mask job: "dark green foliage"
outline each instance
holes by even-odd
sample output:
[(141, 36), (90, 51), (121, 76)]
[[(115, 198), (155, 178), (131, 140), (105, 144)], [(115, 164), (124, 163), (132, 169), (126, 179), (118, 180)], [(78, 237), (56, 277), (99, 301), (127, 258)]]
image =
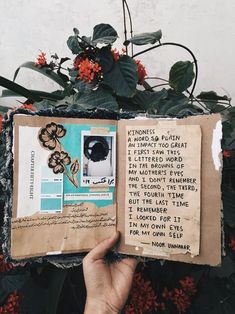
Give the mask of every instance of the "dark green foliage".
[(193, 63), (189, 61), (177, 61), (172, 67), (169, 74), (169, 83), (170, 85), (175, 91), (180, 93), (185, 91), (191, 86), (193, 79), (195, 75), (193, 69)]
[(112, 69), (108, 72), (104, 73), (104, 84), (108, 86), (113, 89), (114, 93), (118, 96), (123, 97), (130, 97), (134, 96), (138, 79), (137, 72), (137, 67), (134, 61), (128, 56), (123, 55), (117, 62), (116, 62)]
[(129, 45), (127, 44), (131, 43), (135, 45), (138, 45), (153, 44), (160, 40), (162, 36), (162, 32), (161, 30), (157, 30), (159, 31), (148, 33), (144, 33), (135, 35), (124, 42), (124, 45)]
[(92, 42), (92, 44), (96, 45), (97, 44), (111, 44), (115, 42), (118, 37), (118, 35), (114, 28), (111, 25), (102, 23), (97, 25), (94, 28)]

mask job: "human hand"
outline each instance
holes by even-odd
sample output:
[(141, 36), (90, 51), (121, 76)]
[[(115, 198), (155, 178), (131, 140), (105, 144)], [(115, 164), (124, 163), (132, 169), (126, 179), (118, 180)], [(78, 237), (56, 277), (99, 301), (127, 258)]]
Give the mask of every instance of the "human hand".
[(87, 254), (83, 261), (83, 268), (87, 293), (87, 297), (85, 309), (85, 314), (96, 313), (96, 314), (103, 313), (101, 314), (110, 313), (119, 313), (126, 302), (130, 290), (135, 269), (137, 264), (137, 260), (133, 258), (126, 258), (119, 261), (118, 262), (108, 263), (104, 261), (104, 257), (108, 251), (112, 248), (119, 238), (119, 232), (116, 232), (114, 235), (98, 244), (98, 245)]

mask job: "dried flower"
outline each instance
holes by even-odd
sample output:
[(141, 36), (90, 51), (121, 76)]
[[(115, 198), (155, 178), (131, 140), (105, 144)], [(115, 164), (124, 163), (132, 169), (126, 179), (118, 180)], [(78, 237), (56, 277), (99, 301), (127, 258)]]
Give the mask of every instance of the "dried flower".
[(0, 255), (0, 273), (8, 271), (14, 268), (14, 266), (10, 263), (5, 262), (4, 259), (4, 257), (1, 253)]
[(41, 53), (39, 55), (35, 64), (37, 66), (43, 66), (47, 65), (46, 55), (47, 54), (41, 51)]
[(141, 273), (136, 273), (134, 276), (132, 287), (130, 294), (130, 298), (128, 304), (125, 306), (124, 311), (125, 314), (140, 314), (150, 312), (156, 309), (157, 307), (157, 295), (156, 295), (154, 290), (151, 285), (150, 281), (146, 281), (141, 275)]
[(39, 139), (43, 146), (48, 149), (51, 150), (55, 149), (57, 144), (59, 144), (59, 140), (58, 139), (63, 137), (66, 133), (66, 130), (62, 125), (51, 122), (51, 123), (46, 125), (46, 127), (41, 129), (39, 133)]
[(229, 243), (230, 244), (228, 244), (231, 249), (231, 250), (235, 252), (235, 239), (234, 238), (230, 238)]
[(168, 287), (164, 287), (162, 294), (162, 297), (166, 300), (171, 300), (173, 294), (171, 290), (170, 292), (167, 288)]
[(3, 115), (0, 114), (0, 134), (2, 132), (3, 128)]
[(190, 306), (191, 305), (191, 301), (190, 296), (185, 293), (182, 289), (178, 289), (176, 288), (173, 290), (174, 294), (171, 299), (172, 301), (176, 306), (179, 313), (185, 313)]
[(120, 53), (116, 48), (112, 48), (111, 50), (112, 56), (113, 54), (113, 59), (117, 62), (121, 56), (124, 56), (122, 55), (126, 54), (126, 49), (124, 48), (123, 47)]
[(235, 157), (235, 151), (227, 150), (223, 150), (223, 156), (227, 158)]
[(69, 154), (63, 151), (59, 152), (60, 151), (55, 151), (55, 152), (51, 154), (49, 158), (48, 163), (49, 168), (52, 168), (54, 173), (56, 174), (61, 173), (63, 173), (65, 169), (65, 165), (67, 165), (71, 163), (71, 158), (67, 155)]
[(1, 306), (0, 307), (0, 314), (19, 314), (20, 312), (20, 295), (16, 292), (18, 291), (15, 291), (9, 295), (7, 299), (5, 304)]
[(138, 78), (138, 83), (141, 85), (143, 85), (145, 78), (147, 75), (146, 69), (145, 68), (140, 61), (141, 60), (135, 60), (137, 66)]
[(196, 289), (195, 283), (193, 278), (188, 276), (186, 277), (185, 278), (185, 279), (180, 280), (180, 285), (181, 285), (183, 290), (189, 295), (191, 295), (191, 296), (195, 294), (197, 290)]

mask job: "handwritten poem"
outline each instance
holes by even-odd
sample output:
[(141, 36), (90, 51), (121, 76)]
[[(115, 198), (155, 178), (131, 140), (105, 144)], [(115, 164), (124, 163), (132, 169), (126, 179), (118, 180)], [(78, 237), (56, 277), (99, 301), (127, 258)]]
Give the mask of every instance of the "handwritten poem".
[(126, 126), (126, 168), (125, 223), (125, 244), (136, 246), (136, 250), (142, 247), (143, 253), (164, 256), (169, 256), (170, 254), (189, 253), (193, 256), (199, 255), (200, 243), (200, 183), (201, 161), (201, 130), (199, 125), (177, 125), (170, 122), (164, 121), (164, 123), (159, 122), (156, 126)]

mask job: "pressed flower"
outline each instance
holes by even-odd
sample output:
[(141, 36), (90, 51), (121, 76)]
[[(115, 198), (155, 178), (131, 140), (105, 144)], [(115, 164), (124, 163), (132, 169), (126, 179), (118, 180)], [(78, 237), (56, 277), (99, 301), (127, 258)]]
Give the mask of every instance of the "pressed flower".
[(42, 144), (44, 147), (49, 149), (50, 150), (54, 150), (59, 142), (59, 140), (58, 139), (63, 137), (66, 133), (66, 130), (62, 125), (51, 122), (51, 123), (46, 125), (46, 127), (41, 129), (39, 133), (39, 139)]
[(145, 68), (140, 61), (141, 60), (135, 60), (137, 66), (138, 78), (138, 83), (141, 85), (143, 85), (145, 79), (147, 75), (146, 69)]
[(49, 168), (52, 168), (54, 173), (56, 174), (61, 173), (63, 173), (65, 169), (65, 165), (67, 165), (71, 163), (71, 159), (68, 155), (68, 153), (63, 151), (59, 152), (60, 151), (55, 151), (55, 152), (51, 154), (49, 158), (48, 163)]
[(47, 53), (41, 52), (38, 57), (36, 63), (37, 66), (43, 66), (47, 65), (46, 54)]

